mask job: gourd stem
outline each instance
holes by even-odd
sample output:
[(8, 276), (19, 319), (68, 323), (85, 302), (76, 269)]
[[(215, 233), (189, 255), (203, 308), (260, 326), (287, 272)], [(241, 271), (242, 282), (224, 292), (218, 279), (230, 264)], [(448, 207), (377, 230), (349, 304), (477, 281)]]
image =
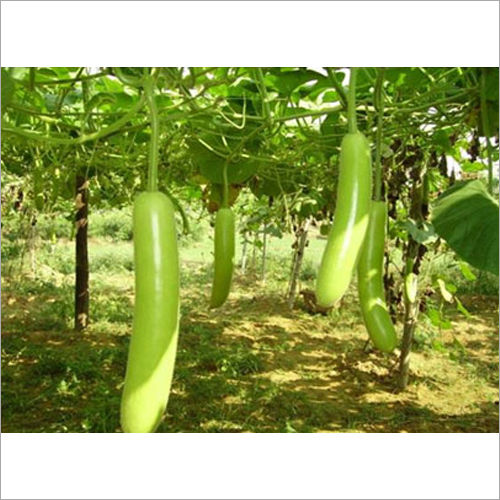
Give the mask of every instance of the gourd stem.
[(377, 119), (376, 142), (374, 173), (374, 193), (373, 197), (375, 201), (382, 201), (382, 186), (383, 170), (381, 162), (382, 129), (383, 127), (384, 99), (382, 90), (383, 86), (383, 81), (385, 69), (380, 67), (375, 87), (375, 94), (374, 96), (375, 106), (377, 110)]
[(228, 175), (227, 177), (228, 162), (226, 161), (223, 168), (223, 189), (222, 204), (222, 208), (228, 208), (229, 204), (228, 200), (229, 196)]
[(265, 120), (269, 123), (271, 115), (265, 83), (263, 73), (261, 68), (257, 67), (255, 70), (257, 78), (259, 90), (262, 98), (262, 109)]
[(35, 140), (51, 144), (55, 144), (71, 146), (81, 145), (87, 142), (94, 141), (104, 138), (118, 131), (126, 125), (138, 112), (143, 106), (145, 102), (144, 96), (142, 96), (132, 109), (119, 119), (110, 125), (92, 133), (75, 138), (69, 138), (55, 137), (50, 135), (14, 127), (2, 126), (2, 133), (10, 133), (31, 140)]
[(348, 125), (349, 133), (357, 133), (356, 108), (356, 79), (358, 68), (351, 68), (349, 85), (348, 102)]
[(485, 137), (486, 141), (487, 152), (488, 168), (488, 192), (493, 195), (493, 167), (489, 125), (488, 109), (486, 99), (486, 68), (482, 68), (481, 73), (481, 79), (480, 102), (482, 123), (483, 133)]
[(147, 187), (148, 191), (158, 191), (158, 159), (159, 153), (158, 149), (159, 145), (159, 124), (157, 108), (154, 98), (154, 90), (153, 79), (149, 76), (144, 78), (144, 89), (149, 109), (150, 119), (151, 135), (149, 147), (149, 162)]
[(344, 90), (344, 89), (337, 79), (337, 77), (335, 73), (332, 69), (333, 68), (326, 67), (328, 68), (325, 68), (334, 87), (339, 97), (340, 102), (341, 102), (344, 107), (347, 107), (347, 100), (348, 102), (347, 96)]
[(113, 67), (114, 73), (114, 74), (123, 84), (128, 85), (134, 87), (138, 87), (142, 84), (141, 78), (135, 76), (127, 75), (121, 70), (123, 69), (119, 67), (115, 67), (114, 69)]

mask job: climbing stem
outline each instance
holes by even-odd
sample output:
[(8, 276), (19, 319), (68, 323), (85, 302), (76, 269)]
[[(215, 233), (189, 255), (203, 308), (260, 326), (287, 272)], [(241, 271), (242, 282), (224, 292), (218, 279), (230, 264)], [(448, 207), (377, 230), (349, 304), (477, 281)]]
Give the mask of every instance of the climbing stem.
[(347, 107), (347, 102), (348, 100), (345, 92), (343, 87), (342, 86), (339, 82), (335, 73), (332, 69), (332, 68), (327, 67), (326, 70), (333, 85), (339, 97), (340, 102), (341, 102), (344, 107)]
[(115, 67), (114, 69), (113, 67), (114, 74), (122, 83), (133, 87), (139, 87), (141, 84), (141, 78), (138, 77), (125, 74), (120, 67)]
[(377, 110), (377, 119), (376, 142), (375, 157), (374, 174), (374, 200), (378, 201), (382, 200), (382, 186), (383, 170), (381, 162), (382, 131), (383, 125), (384, 102), (383, 91), (384, 68), (379, 69), (379, 70), (375, 88), (375, 94), (374, 96), (375, 106)]
[(150, 76), (145, 76), (143, 84), (144, 90), (149, 109), (151, 133), (151, 137), (149, 147), (148, 187), (148, 191), (157, 191), (158, 187), (158, 164), (159, 142), (159, 125), (158, 114), (154, 96), (154, 79)]
[(261, 95), (263, 103), (263, 113), (265, 120), (269, 122), (271, 114), (268, 99), (266, 88), (264, 80), (264, 76), (261, 68), (257, 67), (255, 71), (256, 73), (258, 83), (259, 91)]
[(118, 131), (133, 118), (145, 103), (144, 97), (141, 97), (131, 110), (122, 117), (110, 125), (90, 134), (83, 135), (77, 138), (72, 138), (60, 137), (52, 135), (35, 132), (17, 127), (5, 126), (2, 127), (2, 133), (8, 133), (23, 137), (27, 139), (35, 140), (51, 144), (74, 146), (83, 144), (87, 142), (104, 138)]
[[(109, 75), (109, 71), (108, 70), (101, 72), (82, 76), (81, 71), (79, 71), (78, 75), (74, 78), (58, 79), (42, 81), (44, 80), (34, 80), (34, 72), (30, 71), (30, 77), (28, 82), (24, 81), (18, 81), (22, 85), (27, 85), (29, 88), (33, 86), (43, 86), (56, 85), (71, 84), (77, 82), (86, 81), (96, 79)], [(34, 70), (37, 68), (32, 68), (30, 69)]]
[(349, 133), (357, 133), (356, 108), (356, 79), (358, 68), (351, 68), (349, 85), (348, 100), (348, 125)]
[(227, 173), (228, 167), (228, 162), (227, 160), (224, 164), (223, 169), (223, 191), (222, 204), (222, 208), (228, 208), (229, 204), (229, 192), (228, 177)]

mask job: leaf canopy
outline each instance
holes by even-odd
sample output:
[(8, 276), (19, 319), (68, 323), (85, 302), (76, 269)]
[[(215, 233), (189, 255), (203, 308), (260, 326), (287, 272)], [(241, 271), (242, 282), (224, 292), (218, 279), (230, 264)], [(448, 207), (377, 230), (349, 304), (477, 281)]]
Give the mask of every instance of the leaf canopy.
[(499, 205), (488, 193), (482, 181), (477, 180), (456, 184), (442, 194), (436, 201), (433, 208), (432, 222), (436, 231), (460, 257), (478, 269), (489, 271), (497, 275), (499, 274)]

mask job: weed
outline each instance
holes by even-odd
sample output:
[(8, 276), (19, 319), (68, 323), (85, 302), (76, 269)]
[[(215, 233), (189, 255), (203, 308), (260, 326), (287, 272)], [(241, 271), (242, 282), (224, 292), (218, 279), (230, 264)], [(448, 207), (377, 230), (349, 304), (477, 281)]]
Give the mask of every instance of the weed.
[[(410, 384), (406, 393), (393, 394), (393, 375), (387, 375), (387, 358), (361, 351), (366, 335), (359, 313), (355, 280), (340, 306), (327, 317), (309, 315), (297, 309), (290, 313), (283, 304), (292, 256), (291, 237), (269, 238), (266, 283), (259, 282), (260, 255), (254, 270), (248, 268), (243, 276), (237, 267), (233, 290), (225, 307), (209, 311), (208, 304), (212, 275), (212, 230), (200, 224), (197, 235), (183, 239), (180, 248), (181, 270), (181, 316), (179, 346), (168, 410), (157, 432), (308, 432), (327, 431), (498, 432), (498, 360), (497, 317), (492, 297), (464, 296), (464, 303), (474, 316), (467, 318), (451, 308), (445, 312), (452, 328), (439, 330), (421, 314), (412, 355)], [(129, 215), (113, 213), (97, 224), (96, 214), (92, 214), (96, 229), (89, 243), (90, 271), (90, 326), (85, 333), (72, 333), (73, 303), (74, 244), (65, 240), (42, 240), (37, 248), (37, 274), (35, 280), (23, 274), (2, 279), (2, 428), (7, 432), (119, 432), (119, 410), (133, 315), (133, 253), (126, 222)], [(305, 284), (313, 281), (325, 242), (311, 237), (300, 278)], [(477, 282), (464, 282), (463, 294), (475, 290), (490, 291), (479, 273)], [(18, 269), (14, 250), (7, 258), (2, 242), (3, 265)], [(440, 263), (432, 272), (444, 273)]]

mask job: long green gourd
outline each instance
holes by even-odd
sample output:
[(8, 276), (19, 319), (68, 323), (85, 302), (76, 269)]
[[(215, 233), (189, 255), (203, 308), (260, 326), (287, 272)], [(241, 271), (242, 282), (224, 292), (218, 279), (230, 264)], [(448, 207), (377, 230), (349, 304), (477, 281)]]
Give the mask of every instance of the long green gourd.
[(383, 123), (383, 90), (384, 68), (380, 68), (376, 83), (374, 97), (378, 116), (376, 140), (374, 199), (371, 203), (369, 225), (358, 265), (358, 293), (364, 322), (369, 335), (376, 348), (386, 352), (392, 352), (397, 344), (397, 335), (386, 304), (383, 280), (383, 264), (387, 222), (387, 207), (382, 195), (383, 171), (381, 160), (382, 131)]
[(214, 270), (212, 290), (210, 302), (210, 307), (213, 308), (219, 307), (225, 303), (230, 291), (234, 266), (235, 244), (235, 221), (233, 212), (229, 207), (229, 193), (228, 170), (229, 161), (224, 164), (222, 173), (223, 175), (223, 193), (221, 206), (217, 212), (215, 224), (214, 241)]
[(178, 337), (179, 309), (179, 267), (176, 230), (173, 205), (167, 196), (159, 192), (144, 192), (137, 197), (134, 204), (133, 218), (135, 277), (135, 300), (133, 330), (130, 346), (121, 409), (121, 424), (124, 431), (141, 433), (154, 432), (167, 405), (173, 375)]
[(370, 147), (367, 140), (363, 134), (357, 130), (355, 114), (355, 67), (351, 71), (349, 99), (349, 133), (342, 139), (341, 148), (336, 208), (334, 220), (323, 255), (316, 284), (316, 299), (319, 306), (327, 308), (336, 304), (342, 297), (350, 284), (361, 250), (368, 224), (371, 193), (371, 160)]
[(234, 214), (230, 208), (220, 208), (217, 213), (215, 224), (214, 249), (214, 274), (210, 305), (213, 308), (221, 306), (226, 300), (230, 291), (234, 265), (235, 243), (235, 225)]
[(358, 265), (358, 286), (359, 298), (365, 326), (375, 347), (385, 352), (392, 352), (397, 344), (397, 336), (384, 298), (383, 271), (383, 263), (387, 215), (386, 203), (382, 201), (372, 201), (368, 229)]
[(158, 157), (159, 123), (154, 97), (154, 80), (155, 70), (150, 74), (146, 73), (143, 82), (145, 94), (150, 108), (151, 133), (148, 179), (148, 191), (138, 195), (134, 202), (133, 217), (134, 260), (135, 266), (135, 298), (133, 326), (121, 405), (121, 425), (124, 432), (143, 433), (155, 432), (168, 402), (174, 369), (178, 337), (179, 313), (179, 265), (174, 208), (169, 198), (158, 190)]

